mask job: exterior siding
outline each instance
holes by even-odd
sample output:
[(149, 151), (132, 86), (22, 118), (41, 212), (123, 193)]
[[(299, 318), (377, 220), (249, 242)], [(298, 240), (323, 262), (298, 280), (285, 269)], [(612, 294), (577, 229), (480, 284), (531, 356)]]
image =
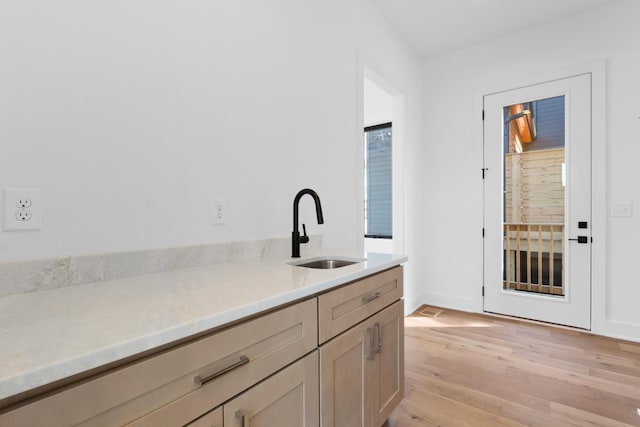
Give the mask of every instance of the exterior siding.
[(530, 151), (564, 147), (565, 143), (565, 107), (564, 96), (550, 98), (534, 101), (534, 118), (537, 135), (535, 140), (531, 143), (523, 144), (523, 151)]

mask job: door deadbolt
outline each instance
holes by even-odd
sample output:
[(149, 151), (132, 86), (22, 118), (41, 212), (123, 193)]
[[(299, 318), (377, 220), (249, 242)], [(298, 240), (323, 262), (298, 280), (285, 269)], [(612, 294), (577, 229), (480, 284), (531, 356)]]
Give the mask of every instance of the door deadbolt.
[(567, 240), (572, 241), (576, 241), (581, 244), (585, 244), (588, 243), (588, 236), (579, 236), (576, 238), (570, 238)]

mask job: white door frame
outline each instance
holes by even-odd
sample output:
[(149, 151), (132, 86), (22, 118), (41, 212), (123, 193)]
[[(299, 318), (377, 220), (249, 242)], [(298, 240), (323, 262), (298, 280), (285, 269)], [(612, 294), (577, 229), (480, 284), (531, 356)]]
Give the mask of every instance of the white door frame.
[[(358, 59), (358, 113), (357, 118), (359, 125), (357, 137), (358, 159), (364, 159), (364, 146), (362, 140), (364, 121), (364, 78), (366, 77), (392, 96), (392, 111), (393, 135), (392, 156), (392, 205), (393, 253), (405, 254), (405, 213), (404, 182), (404, 149), (406, 134), (406, 100), (402, 90), (393, 81), (387, 74), (382, 71), (384, 67), (368, 56), (361, 53)], [(364, 173), (362, 173), (358, 183), (357, 193), (359, 197), (358, 203), (359, 209), (358, 250), (364, 250), (364, 215), (360, 214), (364, 212)], [(362, 170), (363, 164), (356, 165)]]
[[(503, 78), (474, 91), (474, 108), (477, 126), (474, 132), (482, 145), (484, 132), (482, 117), (484, 95), (587, 73), (591, 73), (592, 79), (591, 97), (592, 101), (591, 123), (592, 153), (592, 212), (591, 216), (593, 241), (591, 255), (592, 282), (591, 295), (591, 332), (607, 335), (607, 306), (606, 271), (608, 204), (607, 195), (607, 157), (606, 134), (606, 60), (596, 60), (563, 68), (526, 75), (514, 76), (510, 78)], [(482, 280), (480, 280), (475, 307), (479, 313), (483, 311)], [(481, 158), (479, 162), (479, 176), (485, 160)]]

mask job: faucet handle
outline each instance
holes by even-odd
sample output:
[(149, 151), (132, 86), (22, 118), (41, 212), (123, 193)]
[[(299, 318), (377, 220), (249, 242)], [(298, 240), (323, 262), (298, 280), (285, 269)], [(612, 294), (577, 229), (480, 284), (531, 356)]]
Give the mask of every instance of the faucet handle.
[(300, 243), (308, 243), (310, 239), (309, 238), (307, 235), (306, 230), (306, 226), (303, 222), (302, 226), (303, 230), (303, 236), (300, 237)]

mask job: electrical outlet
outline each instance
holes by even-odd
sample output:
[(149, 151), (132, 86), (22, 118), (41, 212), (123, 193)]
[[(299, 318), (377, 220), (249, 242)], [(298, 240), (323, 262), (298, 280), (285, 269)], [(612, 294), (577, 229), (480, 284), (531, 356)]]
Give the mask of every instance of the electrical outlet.
[(3, 228), (5, 231), (30, 230), (40, 230), (42, 227), (42, 199), (41, 190), (37, 189), (4, 188), (3, 195), (4, 214), (3, 217)]
[(212, 224), (217, 225), (222, 225), (226, 224), (227, 220), (228, 202), (226, 198), (213, 198), (213, 209)]
[(16, 201), (16, 207), (26, 209), (31, 207), (32, 206), (32, 202), (31, 198), (27, 197), (22, 197), (24, 198), (18, 198)]
[(18, 221), (31, 221), (32, 219), (32, 214), (26, 209), (21, 209), (16, 212), (15, 216)]

